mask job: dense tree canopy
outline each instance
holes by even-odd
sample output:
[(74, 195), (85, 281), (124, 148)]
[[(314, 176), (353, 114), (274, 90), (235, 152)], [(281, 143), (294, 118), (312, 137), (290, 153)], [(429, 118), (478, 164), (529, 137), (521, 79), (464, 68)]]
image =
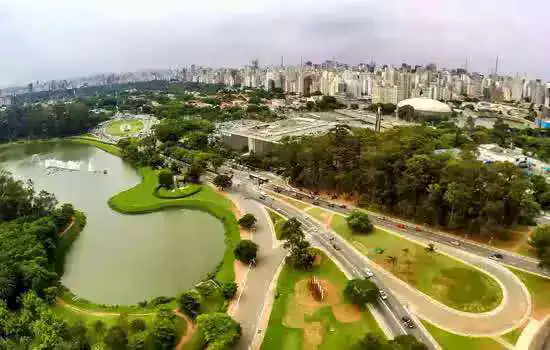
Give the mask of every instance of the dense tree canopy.
[[(418, 126), (397, 128), (378, 134), (368, 130), (349, 130), (340, 126), (324, 136), (312, 136), (285, 140), (269, 158), (270, 166), (278, 169), (296, 185), (316, 190), (326, 190), (338, 193), (348, 193), (362, 196), (360, 204), (386, 210), (423, 222), (454, 228), (464, 229), (470, 232), (491, 235), (500, 234), (503, 239), (505, 230), (519, 223), (531, 223), (539, 211), (539, 206), (534, 200), (531, 188), (532, 184), (528, 176), (513, 164), (497, 162), (488, 165), (476, 160), (471, 150), (475, 145), (471, 139), (477, 138), (482, 139), (491, 138), (483, 131), (473, 131), (467, 136), (464, 130), (451, 127), (441, 130)], [(462, 157), (455, 157), (449, 153), (433, 154), (436, 148), (462, 147)]]
[(310, 243), (305, 239), (305, 235), (301, 228), (301, 223), (296, 218), (292, 218), (283, 224), (281, 237), (285, 240), (284, 247), (290, 251), (290, 252), (286, 259), (287, 263), (288, 263), (295, 268), (306, 270), (312, 267), (317, 253), (310, 247)]
[(104, 115), (91, 113), (86, 105), (82, 103), (75, 102), (66, 104), (62, 103), (58, 103), (53, 105), (45, 105), (39, 104), (22, 106), (16, 105), (11, 105), (4, 111), (0, 111), (0, 140), (11, 140), (19, 138), (41, 138), (65, 136), (81, 134), (94, 127), (102, 121), (108, 118)]
[(534, 232), (530, 238), (530, 243), (532, 247), (536, 250), (537, 254), (540, 259), (540, 265), (542, 268), (546, 268), (550, 267), (550, 225), (543, 226), (539, 226)]

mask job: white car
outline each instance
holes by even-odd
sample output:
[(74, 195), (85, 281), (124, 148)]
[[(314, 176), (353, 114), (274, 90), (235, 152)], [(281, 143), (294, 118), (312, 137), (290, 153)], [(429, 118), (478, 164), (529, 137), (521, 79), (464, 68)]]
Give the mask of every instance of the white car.
[(364, 273), (367, 278), (372, 278), (374, 275), (374, 273), (368, 268), (364, 268)]
[(386, 293), (382, 290), (380, 290), (379, 293), (379, 295), (382, 300), (386, 300), (388, 297)]
[(451, 244), (455, 246), (460, 246), (460, 242), (456, 240), (452, 240), (454, 241), (451, 241)]

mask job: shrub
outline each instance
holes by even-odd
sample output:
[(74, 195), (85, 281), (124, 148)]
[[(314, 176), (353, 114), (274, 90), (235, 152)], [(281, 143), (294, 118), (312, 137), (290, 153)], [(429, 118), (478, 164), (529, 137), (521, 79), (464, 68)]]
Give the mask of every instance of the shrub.
[(235, 295), (237, 291), (237, 284), (234, 282), (225, 282), (227, 283), (223, 283), (221, 287), (224, 298), (228, 300), (233, 298)]
[(134, 319), (130, 322), (130, 326), (129, 326), (132, 333), (136, 333), (144, 331), (147, 327), (145, 321), (142, 319)]
[(171, 171), (167, 170), (163, 170), (159, 172), (158, 177), (158, 182), (160, 186), (167, 187), (167, 188), (172, 186), (173, 184), (173, 174)]

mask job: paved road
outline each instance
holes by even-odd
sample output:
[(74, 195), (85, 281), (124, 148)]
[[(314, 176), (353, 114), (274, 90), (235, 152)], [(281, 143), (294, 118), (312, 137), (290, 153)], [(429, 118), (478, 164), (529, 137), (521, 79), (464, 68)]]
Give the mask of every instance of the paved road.
[[(333, 240), (337, 239), (332, 232), (325, 231), (322, 225), (308, 217), (306, 214), (285, 203), (266, 197), (262, 198), (258, 196), (257, 200), (288, 217), (295, 217), (301, 222), (309, 240), (316, 246), (320, 246), (327, 251), (347, 270), (348, 274), (357, 278), (364, 278), (364, 268), (369, 266), (368, 262), (360, 255), (345, 245), (341, 245), (340, 251), (333, 248)], [(373, 280), (381, 289), (386, 291), (388, 295), (388, 299), (384, 301), (380, 300), (375, 306), (378, 312), (384, 316), (386, 322), (395, 336), (403, 334), (409, 334), (414, 336), (429, 347), (431, 349), (440, 349), (439, 345), (421, 325), (417, 320), (417, 327), (413, 329), (404, 328), (400, 321), (403, 315), (415, 320), (415, 316), (397, 298), (390, 289), (386, 287), (380, 278), (375, 277)]]
[[(440, 327), (456, 333), (468, 335), (485, 336), (495, 335), (504, 333), (514, 328), (524, 321), (531, 311), (531, 305), (530, 296), (523, 284), (513, 273), (496, 263), (486, 258), (457, 249), (454, 245), (438, 244), (435, 249), (464, 261), (490, 274), (499, 282), (504, 293), (503, 301), (496, 309), (486, 313), (478, 314), (471, 314), (452, 309), (420, 292), (371, 262), (346, 241), (340, 238), (336, 233), (332, 233), (339, 242), (339, 245), (346, 254), (358, 255), (376, 271), (378, 276), (388, 288), (400, 296), (404, 303), (409, 304), (414, 307), (416, 313)], [(408, 237), (423, 245), (431, 241), (424, 240), (421, 235), (415, 233), (415, 237)], [(392, 231), (392, 224), (382, 219), (378, 224), (388, 230)], [(393, 232), (402, 236), (402, 232)]]
[(256, 229), (251, 238), (259, 247), (257, 261), (257, 266), (252, 268), (248, 273), (245, 285), (241, 295), (235, 308), (234, 317), (241, 325), (243, 333), (241, 339), (235, 348), (244, 350), (249, 348), (257, 331), (258, 324), (268, 290), (276, 270), (283, 260), (286, 253), (282, 247), (276, 247), (269, 223), (270, 218), (266, 216), (265, 212), (261, 205), (255, 201), (246, 198), (241, 194), (236, 191), (230, 191), (230, 196), (233, 201), (238, 204), (243, 214), (247, 213), (251, 213), (257, 218)]
[[(380, 225), (397, 227), (398, 224), (406, 226), (398, 231), (402, 234), (423, 239), (432, 242), (452, 247), (486, 258), (495, 254), (502, 254), (502, 258), (501, 263), (550, 277), (550, 271), (546, 270), (541, 270), (538, 265), (538, 260), (536, 259), (493, 247), (475, 242), (459, 237), (402, 220), (384, 216), (378, 213), (368, 212), (375, 225)], [(328, 201), (321, 199), (315, 199), (303, 193), (288, 188), (266, 185), (266, 188), (273, 190), (277, 189), (282, 194), (296, 198), (297, 194), (302, 201), (339, 213), (346, 215), (350, 213), (353, 208), (343, 208)], [(418, 227), (421, 231), (416, 231)]]

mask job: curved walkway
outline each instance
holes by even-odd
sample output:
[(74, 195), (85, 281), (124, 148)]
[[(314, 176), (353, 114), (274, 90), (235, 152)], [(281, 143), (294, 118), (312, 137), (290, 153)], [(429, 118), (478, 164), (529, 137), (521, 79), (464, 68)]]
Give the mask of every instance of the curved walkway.
[(249, 349), (254, 341), (255, 335), (265, 331), (259, 328), (262, 312), (266, 298), (269, 293), (270, 287), (274, 276), (286, 253), (282, 246), (278, 246), (271, 231), (271, 220), (261, 205), (254, 201), (247, 198), (235, 190), (228, 192), (230, 198), (237, 206), (240, 210), (242, 214), (251, 213), (257, 218), (256, 228), (251, 236), (251, 240), (255, 242), (259, 246), (257, 259), (258, 263), (254, 268), (250, 269), (242, 286), (239, 286), (238, 293), (242, 293), (231, 310), (232, 316), (241, 324), (242, 330), (242, 336), (235, 349)]
[[(418, 290), (384, 269), (370, 260), (349, 243), (332, 230), (326, 230), (323, 224), (303, 211), (294, 208), (316, 223), (323, 231), (328, 232), (340, 241), (342, 252), (352, 261), (356, 262), (356, 266), (362, 266), (367, 265), (373, 269), (385, 286), (391, 290), (400, 298), (402, 303), (411, 309), (420, 317), (447, 331), (467, 336), (491, 336), (500, 335), (508, 332), (525, 322), (531, 311), (531, 297), (526, 287), (513, 273), (499, 264), (484, 258), (450, 247), (442, 245), (436, 245), (437, 250), (478, 269), (491, 276), (499, 283), (503, 291), (503, 299), (500, 305), (495, 309), (485, 313), (469, 313), (452, 309)], [(399, 236), (403, 239), (407, 239), (426, 246), (427, 242), (420, 239), (412, 239), (383, 227), (388, 231)]]

